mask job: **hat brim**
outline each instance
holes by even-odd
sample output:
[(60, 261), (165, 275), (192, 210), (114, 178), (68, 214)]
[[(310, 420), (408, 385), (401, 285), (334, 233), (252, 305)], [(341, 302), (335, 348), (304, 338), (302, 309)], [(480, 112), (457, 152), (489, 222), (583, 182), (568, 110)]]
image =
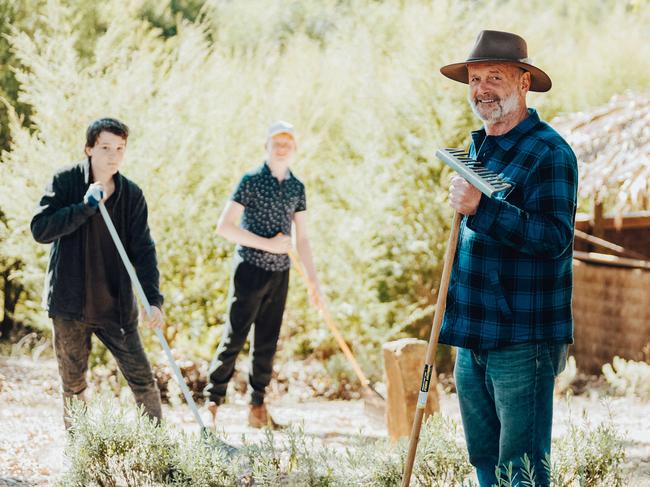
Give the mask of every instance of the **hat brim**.
[(542, 70), (534, 66), (529, 64), (508, 59), (500, 59), (491, 58), (487, 59), (474, 59), (459, 63), (455, 63), (444, 66), (439, 71), (445, 76), (455, 81), (468, 84), (468, 74), (467, 65), (479, 63), (502, 63), (515, 65), (531, 73), (531, 84), (530, 91), (541, 92), (546, 92), (550, 90), (552, 86), (552, 82), (549, 76)]
[(294, 139), (295, 142), (295, 135), (293, 132), (286, 130), (278, 130), (276, 131), (270, 132), (267, 137), (267, 139), (269, 139), (278, 135), (284, 134), (288, 135)]

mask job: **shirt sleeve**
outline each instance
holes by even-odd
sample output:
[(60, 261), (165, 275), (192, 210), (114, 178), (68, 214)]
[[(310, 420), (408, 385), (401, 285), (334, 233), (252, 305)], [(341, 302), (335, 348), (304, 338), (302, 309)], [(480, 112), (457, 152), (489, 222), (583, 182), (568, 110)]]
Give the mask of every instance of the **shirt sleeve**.
[(576, 208), (578, 174), (575, 156), (570, 149), (557, 148), (541, 158), (536, 169), (530, 176), (525, 189), (527, 197), (522, 209), (506, 201), (482, 196), (476, 214), (467, 218), (467, 226), (476, 232), (485, 234), (506, 245), (516, 248), (525, 253), (542, 257), (555, 257), (562, 254), (572, 244), (574, 219)]
[(307, 207), (306, 202), (306, 194), (304, 185), (301, 185), (301, 190), (299, 196), (298, 201), (296, 205), (295, 212), (297, 212), (306, 211)]
[(245, 207), (250, 206), (251, 200), (251, 180), (250, 176), (246, 175), (240, 181), (236, 187), (232, 195), (231, 200), (236, 202), (240, 204)]

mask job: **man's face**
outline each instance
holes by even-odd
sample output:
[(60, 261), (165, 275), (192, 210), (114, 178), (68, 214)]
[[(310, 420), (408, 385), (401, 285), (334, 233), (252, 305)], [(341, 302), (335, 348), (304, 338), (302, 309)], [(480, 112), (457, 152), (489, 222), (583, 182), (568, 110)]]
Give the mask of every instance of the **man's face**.
[(530, 85), (530, 74), (513, 65), (492, 63), (468, 64), (469, 92), (468, 100), (475, 114), (484, 121), (490, 123), (496, 123), (504, 120), (511, 114), (520, 110), (525, 104), (525, 97)]
[(86, 153), (91, 159), (93, 170), (97, 173), (114, 175), (118, 171), (124, 156), (126, 148), (126, 140), (119, 136), (103, 130), (99, 135), (94, 146), (85, 148)]
[(285, 133), (281, 133), (270, 138), (267, 142), (266, 146), (268, 153), (269, 162), (290, 162), (294, 155), (296, 150), (296, 146), (294, 138), (290, 135)]

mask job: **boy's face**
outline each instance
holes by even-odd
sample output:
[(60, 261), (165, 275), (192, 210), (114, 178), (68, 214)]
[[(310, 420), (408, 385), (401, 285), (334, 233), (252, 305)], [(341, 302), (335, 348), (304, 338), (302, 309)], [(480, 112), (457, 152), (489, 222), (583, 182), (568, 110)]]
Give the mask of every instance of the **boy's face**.
[(280, 133), (270, 138), (267, 142), (266, 147), (268, 154), (269, 162), (284, 162), (288, 164), (293, 157), (296, 151), (296, 146), (294, 138), (290, 134)]
[(102, 131), (99, 135), (93, 147), (86, 147), (85, 152), (91, 159), (91, 163), (93, 170), (97, 173), (113, 175), (118, 172), (120, 166), (124, 156), (126, 148), (126, 140), (123, 138), (110, 132)]

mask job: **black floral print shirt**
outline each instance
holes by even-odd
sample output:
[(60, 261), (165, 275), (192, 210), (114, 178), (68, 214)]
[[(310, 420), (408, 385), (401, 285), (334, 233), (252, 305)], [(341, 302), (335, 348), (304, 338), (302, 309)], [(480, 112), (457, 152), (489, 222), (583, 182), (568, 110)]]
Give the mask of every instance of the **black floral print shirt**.
[[(245, 174), (237, 186), (231, 199), (245, 207), (241, 223), (242, 228), (262, 237), (271, 238), (281, 232), (286, 235), (291, 235), (291, 227), (294, 213), (306, 210), (306, 200), (304, 184), (289, 171), (287, 176), (282, 182), (273, 176), (266, 162), (262, 166)], [(238, 245), (237, 252), (244, 260), (263, 269), (270, 271), (287, 271), (290, 267), (290, 260), (288, 254), (274, 254), (261, 250)]]

